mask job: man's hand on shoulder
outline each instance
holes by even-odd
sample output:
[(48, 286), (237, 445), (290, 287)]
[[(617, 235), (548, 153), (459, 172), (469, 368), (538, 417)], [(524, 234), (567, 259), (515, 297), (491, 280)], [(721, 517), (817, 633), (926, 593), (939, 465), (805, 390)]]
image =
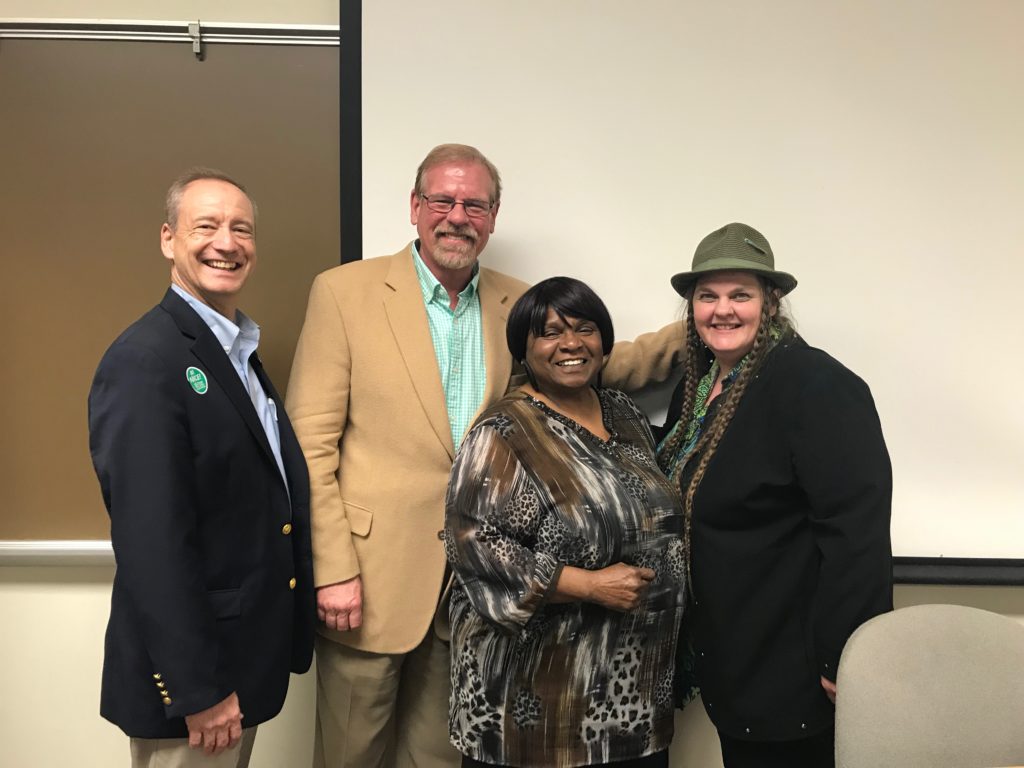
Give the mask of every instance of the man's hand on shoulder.
[(238, 743), (242, 734), (241, 722), (243, 715), (240, 710), (237, 694), (233, 691), (227, 698), (207, 709), (184, 717), (189, 733), (189, 746), (193, 748), (202, 748), (207, 755), (216, 755)]
[(318, 618), (330, 629), (345, 631), (356, 629), (361, 626), (362, 610), (361, 577), (357, 576), (342, 582), (321, 587), (317, 589), (317, 606)]

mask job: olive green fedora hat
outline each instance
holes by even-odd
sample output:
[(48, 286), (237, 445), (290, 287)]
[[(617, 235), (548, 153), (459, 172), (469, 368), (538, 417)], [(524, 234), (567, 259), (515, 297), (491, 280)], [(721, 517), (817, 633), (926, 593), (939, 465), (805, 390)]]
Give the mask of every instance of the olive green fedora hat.
[(671, 279), (672, 287), (685, 298), (700, 276), (706, 273), (717, 271), (736, 270), (753, 272), (764, 276), (776, 285), (785, 296), (797, 286), (797, 280), (792, 275), (775, 269), (773, 252), (766, 238), (750, 226), (740, 223), (731, 223), (713, 232), (702, 239), (695, 250), (691, 271), (676, 274)]

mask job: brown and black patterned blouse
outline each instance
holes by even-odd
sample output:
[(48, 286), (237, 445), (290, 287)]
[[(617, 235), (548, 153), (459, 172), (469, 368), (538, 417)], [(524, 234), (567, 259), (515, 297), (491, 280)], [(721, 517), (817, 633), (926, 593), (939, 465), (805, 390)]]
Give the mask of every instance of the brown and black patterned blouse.
[[(672, 680), (677, 627), (683, 611), (686, 569), (681, 538), (683, 527), (679, 496), (657, 467), (652, 437), (646, 419), (627, 396), (615, 390), (599, 390), (604, 423), (612, 437), (606, 442), (522, 392), (510, 394), (483, 413), (465, 439), (455, 461), (447, 495), (445, 549), (458, 578), (451, 599), (452, 648), (450, 737), (457, 750), (479, 761), (510, 766), (572, 767), (642, 757), (668, 748), (673, 732)], [(583, 602), (549, 603), (563, 565), (595, 570), (620, 562), (653, 569), (657, 575), (640, 606), (626, 614)]]

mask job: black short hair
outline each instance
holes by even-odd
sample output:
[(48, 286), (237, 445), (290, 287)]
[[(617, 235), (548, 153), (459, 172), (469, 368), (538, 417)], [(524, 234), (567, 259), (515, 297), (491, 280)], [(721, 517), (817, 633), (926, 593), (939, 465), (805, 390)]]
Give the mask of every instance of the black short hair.
[(514, 360), (521, 361), (525, 359), (528, 336), (532, 332), (535, 336), (543, 333), (548, 309), (553, 309), (564, 321), (569, 317), (590, 321), (596, 324), (601, 334), (604, 355), (609, 354), (614, 343), (614, 331), (612, 321), (605, 304), (591, 288), (583, 282), (570, 277), (558, 276), (541, 281), (525, 292), (512, 307), (506, 326), (506, 339), (509, 350)]

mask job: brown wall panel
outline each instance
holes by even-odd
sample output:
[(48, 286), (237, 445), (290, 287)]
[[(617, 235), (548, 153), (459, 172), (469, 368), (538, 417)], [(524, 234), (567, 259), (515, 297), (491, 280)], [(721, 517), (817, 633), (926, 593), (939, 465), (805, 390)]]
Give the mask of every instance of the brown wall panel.
[(156, 43), (0, 40), (0, 235), (0, 321), (7, 330), (0, 383), (0, 421), (5, 428), (0, 457), (0, 539), (100, 539), (108, 537), (108, 524), (87, 449), (86, 397), (98, 359), (121, 330), (159, 300), (168, 283), (169, 266), (160, 253), (158, 241), (164, 191), (178, 172), (197, 164), (221, 168), (246, 185), (259, 207), (257, 238), (259, 264), (240, 305), (263, 327), (261, 354), (274, 382), (284, 389), (312, 276), (339, 261), (338, 49), (265, 45), (208, 45), (204, 62), (197, 61), (187, 45)]

